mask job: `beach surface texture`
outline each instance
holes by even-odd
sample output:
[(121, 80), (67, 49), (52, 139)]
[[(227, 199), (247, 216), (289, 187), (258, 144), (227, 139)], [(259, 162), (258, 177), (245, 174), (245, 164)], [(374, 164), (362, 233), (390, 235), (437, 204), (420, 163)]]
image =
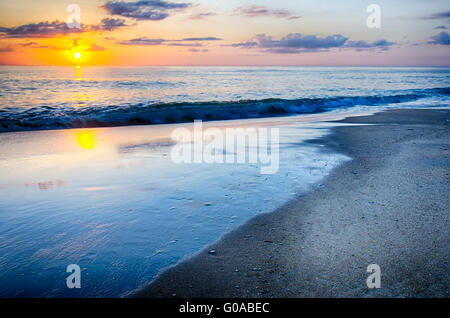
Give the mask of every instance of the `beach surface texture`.
[[(325, 144), (324, 151), (337, 151), (353, 158), (333, 171), (329, 177), (310, 192), (298, 197), (273, 213), (259, 215), (193, 256), (164, 271), (152, 283), (132, 295), (139, 297), (449, 297), (450, 219), (450, 111), (441, 109), (429, 110), (391, 110), (364, 117), (351, 117), (339, 122), (365, 125), (338, 126), (332, 134), (311, 142)], [(369, 264), (378, 264), (381, 270), (381, 288), (369, 289), (366, 284)]]

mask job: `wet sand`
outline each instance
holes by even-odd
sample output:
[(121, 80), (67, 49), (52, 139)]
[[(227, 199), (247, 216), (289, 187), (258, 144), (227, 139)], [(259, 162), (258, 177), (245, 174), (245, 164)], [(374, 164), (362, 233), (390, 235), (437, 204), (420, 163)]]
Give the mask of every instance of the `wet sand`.
[[(333, 171), (331, 175), (309, 193), (293, 200), (275, 212), (258, 216), (195, 255), (166, 270), (151, 283), (132, 296), (141, 297), (449, 297), (450, 219), (450, 110), (392, 110), (365, 117), (354, 117), (339, 121), (343, 123), (363, 123), (372, 125), (336, 127), (332, 135), (311, 142), (325, 144), (324, 151), (337, 151), (354, 158)], [(381, 267), (381, 289), (368, 289), (366, 285), (366, 267), (374, 263)]]

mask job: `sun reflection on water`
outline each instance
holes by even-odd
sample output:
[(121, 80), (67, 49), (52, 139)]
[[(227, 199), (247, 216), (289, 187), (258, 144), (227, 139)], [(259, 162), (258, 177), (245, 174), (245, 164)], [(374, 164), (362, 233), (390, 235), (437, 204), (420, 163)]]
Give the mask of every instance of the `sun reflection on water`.
[(96, 145), (95, 138), (95, 134), (93, 131), (89, 130), (82, 130), (84, 131), (80, 131), (76, 132), (76, 138), (79, 146), (84, 149), (86, 150), (90, 150), (95, 148), (95, 143)]
[(83, 80), (82, 69), (80, 65), (76, 65), (78, 66), (75, 66), (75, 80), (77, 81), (81, 81)]

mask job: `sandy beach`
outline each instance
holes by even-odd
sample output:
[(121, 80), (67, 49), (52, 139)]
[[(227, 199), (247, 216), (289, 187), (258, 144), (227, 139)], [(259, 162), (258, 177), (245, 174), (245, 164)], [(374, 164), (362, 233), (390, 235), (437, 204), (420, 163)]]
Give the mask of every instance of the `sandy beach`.
[[(333, 133), (312, 142), (326, 145), (323, 151), (335, 151), (350, 156), (353, 160), (344, 163), (306, 195), (301, 195), (273, 213), (259, 215), (198, 253), (163, 272), (149, 285), (132, 296), (141, 297), (448, 297), (450, 293), (449, 285), (450, 207), (449, 169), (450, 165), (450, 110), (391, 110), (364, 117), (352, 117), (339, 122), (372, 125), (334, 127)], [(366, 285), (366, 269), (369, 264), (378, 264), (381, 269), (381, 289), (369, 289)]]

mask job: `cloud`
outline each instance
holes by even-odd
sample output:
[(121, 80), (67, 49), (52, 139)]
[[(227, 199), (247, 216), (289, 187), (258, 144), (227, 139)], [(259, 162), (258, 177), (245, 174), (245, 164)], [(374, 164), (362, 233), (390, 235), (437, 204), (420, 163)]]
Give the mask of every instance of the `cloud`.
[(35, 49), (44, 49), (61, 50), (65, 50), (68, 48), (66, 47), (59, 47), (48, 45), (42, 45), (38, 43), (34, 42), (26, 42), (28, 43), (24, 43), (18, 44), (18, 46)]
[(110, 15), (118, 15), (123, 17), (132, 18), (138, 20), (151, 20), (155, 21), (162, 20), (168, 17), (170, 11), (175, 10), (182, 10), (187, 8), (192, 5), (188, 3), (176, 3), (160, 0), (140, 0), (142, 1), (131, 2), (113, 1), (109, 1), (104, 5), (100, 7), (104, 8)]
[(175, 46), (198, 47), (204, 46), (200, 42), (219, 41), (223, 39), (215, 37), (192, 37), (180, 39), (155, 39), (144, 37), (139, 37), (133, 39), (119, 42), (119, 44), (126, 45), (136, 45), (149, 46), (158, 45)]
[(151, 39), (144, 37), (138, 37), (140, 38), (136, 38), (129, 40), (119, 42), (119, 44), (126, 45), (160, 45), (164, 43), (166, 41), (163, 39)]
[(450, 19), (450, 11), (445, 11), (443, 12), (436, 13), (428, 16), (423, 17), (425, 18), (423, 19)]
[(202, 50), (195, 48), (191, 48), (187, 50), (190, 52), (195, 52), (193, 53), (203, 52), (201, 53), (209, 52), (209, 49), (200, 49)]
[(111, 31), (118, 28), (122, 27), (127, 26), (126, 21), (124, 19), (116, 18), (105, 18), (103, 19), (102, 19), (100, 24), (97, 26), (96, 27), (101, 30)]
[(192, 47), (202, 47), (205, 45), (201, 43), (192, 43), (174, 42), (164, 42), (163, 45), (171, 46), (175, 46)]
[(189, 38), (185, 38), (181, 40), (176, 40), (179, 41), (218, 41), (222, 40), (221, 38), (213, 37), (191, 37)]
[(382, 39), (374, 42), (358, 41), (351, 41), (345, 36), (338, 34), (323, 37), (319, 37), (315, 35), (303, 35), (299, 33), (293, 33), (281, 38), (280, 40), (275, 40), (270, 36), (263, 34), (259, 34), (249, 41), (231, 44), (232, 47), (236, 47), (248, 49), (254, 48), (273, 53), (296, 53), (322, 51), (334, 48), (354, 48), (358, 50), (375, 49), (387, 50), (396, 43)]
[(247, 41), (245, 42), (234, 43), (230, 46), (234, 47), (247, 48), (254, 48), (259, 46), (259, 43), (255, 41)]
[(433, 39), (427, 43), (431, 44), (446, 45), (450, 45), (450, 37), (449, 33), (445, 32), (442, 32), (430, 38)]
[(16, 38), (44, 38), (53, 37), (59, 35), (65, 35), (75, 33), (81, 33), (86, 31), (85, 27), (82, 24), (81, 28), (69, 28), (66, 23), (56, 20), (51, 22), (47, 21), (43, 22), (33, 23), (23, 25), (16, 27), (0, 27), (0, 33), (3, 37)]
[(370, 49), (375, 48), (379, 48), (383, 50), (388, 50), (391, 46), (395, 44), (394, 42), (390, 42), (384, 39), (382, 39), (370, 43), (362, 40), (360, 41), (348, 41), (345, 43), (345, 47), (351, 48), (355, 48), (358, 50)]
[(201, 13), (193, 14), (189, 16), (189, 19), (196, 20), (200, 20), (204, 19), (208, 17), (215, 16), (216, 14), (212, 12), (207, 12), (205, 13)]
[(434, 28), (435, 29), (448, 29), (445, 25), (441, 25)]
[(234, 44), (232, 44), (233, 47), (250, 48), (257, 48), (276, 53), (297, 53), (305, 51), (311, 51), (323, 49), (327, 49), (337, 47), (341, 47), (344, 45), (348, 38), (338, 34), (321, 38), (314, 35), (303, 35), (299, 33), (292, 34), (289, 34), (279, 40), (275, 40), (270, 36), (263, 34), (256, 35), (253, 40)]
[(89, 49), (86, 51), (94, 51), (92, 52), (100, 51), (104, 51), (105, 49), (105, 48), (94, 43), (93, 43)]
[(66, 22), (62, 22), (58, 20), (25, 24), (17, 27), (0, 27), (0, 36), (10, 38), (48, 38), (58, 36), (83, 33), (89, 31), (111, 31), (120, 27), (128, 26), (123, 19), (105, 18), (97, 25), (85, 25), (81, 24), (79, 28), (69, 28)]
[(6, 47), (0, 47), (0, 53), (12, 52), (15, 50), (10, 46)]
[(264, 16), (270, 16), (280, 18), (293, 19), (297, 19), (301, 17), (299, 16), (295, 16), (289, 11), (284, 9), (276, 10), (272, 10), (267, 8), (263, 6), (251, 5), (247, 6), (241, 6), (235, 9), (235, 13), (241, 15), (251, 18), (259, 17)]
[(27, 47), (32, 47), (36, 45), (38, 45), (38, 43), (30, 41), (30, 42), (23, 43), (19, 44), (20, 46)]

